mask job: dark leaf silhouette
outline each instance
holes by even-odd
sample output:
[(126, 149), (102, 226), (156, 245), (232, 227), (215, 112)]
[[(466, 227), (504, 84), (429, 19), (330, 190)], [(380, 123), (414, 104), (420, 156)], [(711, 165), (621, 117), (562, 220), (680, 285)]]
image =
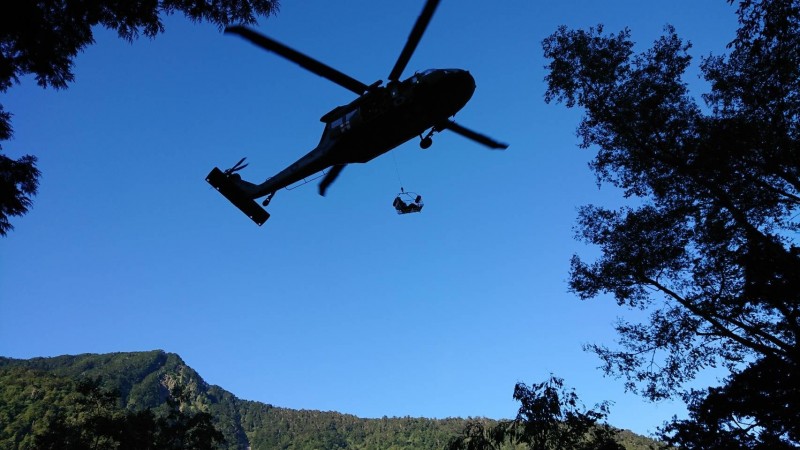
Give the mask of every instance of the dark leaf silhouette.
[[(738, 5), (739, 29), (726, 55), (703, 58), (700, 67), (711, 88), (703, 109), (690, 95), (682, 77), (691, 60), (688, 45), (671, 27), (644, 53), (634, 54), (629, 30), (607, 35), (601, 26), (584, 30), (559, 29), (542, 43), (546, 57), (550, 59), (546, 99), (585, 109), (578, 131), (583, 146), (598, 151), (591, 165), (600, 183), (611, 183), (633, 200), (628, 207), (613, 210), (590, 205), (579, 210), (578, 237), (600, 248), (602, 256), (590, 263), (575, 255), (571, 265), (570, 287), (582, 300), (609, 294), (620, 306), (645, 311), (650, 320), (618, 322), (619, 347), (588, 346), (601, 357), (606, 373), (625, 377), (628, 388), (654, 401), (682, 394), (691, 404), (698, 427), (690, 433), (706, 432), (710, 443), (716, 430), (739, 430), (724, 435), (731, 440), (714, 448), (739, 448), (728, 445), (735, 441), (747, 448), (773, 445), (777, 440), (797, 446), (800, 442), (791, 417), (798, 417), (797, 387), (800, 321), (800, 255), (798, 248), (800, 201), (800, 2), (793, 0), (740, 1)], [(682, 386), (704, 368), (724, 366), (732, 373), (723, 386), (702, 392), (685, 393)], [(683, 421), (668, 429), (679, 436), (691, 425)], [(764, 399), (763, 408), (755, 405), (756, 391)]]

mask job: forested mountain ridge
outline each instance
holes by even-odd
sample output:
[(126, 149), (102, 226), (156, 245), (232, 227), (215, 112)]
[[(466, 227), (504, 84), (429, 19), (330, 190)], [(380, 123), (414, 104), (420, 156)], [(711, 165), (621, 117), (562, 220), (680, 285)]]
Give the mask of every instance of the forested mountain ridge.
[[(180, 406), (181, 410), (211, 413), (215, 425), (225, 437), (225, 449), (248, 449), (441, 449), (464, 428), (467, 419), (455, 418), (442, 419), (404, 418), (363, 419), (352, 415), (308, 410), (295, 410), (239, 399), (218, 386), (208, 384), (176, 354), (156, 350), (145, 352), (70, 355), (23, 360), (0, 357), (0, 442), (8, 442), (13, 431), (32, 429), (28, 423), (51, 406), (48, 402), (66, 402), (77, 380), (99, 380), (102, 388), (119, 393), (118, 407), (131, 411), (153, 410), (157, 413), (166, 411), (171, 390), (178, 386), (184, 395)], [(624, 431), (620, 436), (629, 449), (649, 448), (651, 441)], [(34, 400), (24, 389), (32, 386), (39, 391)]]
[[(212, 415), (216, 426), (224, 435), (229, 448), (247, 448), (247, 438), (239, 423), (235, 403), (238, 399), (231, 394), (216, 386), (209, 385), (177, 355), (157, 350), (156, 351), (97, 354), (65, 355), (56, 357), (22, 360), (0, 357), (0, 376), (16, 369), (26, 371), (16, 373), (17, 377), (26, 377), (31, 382), (42, 383), (42, 378), (55, 377), (67, 380), (100, 380), (101, 388), (118, 393), (118, 406), (125, 410), (133, 411), (152, 410), (158, 415), (168, 410), (167, 401), (170, 397), (170, 390), (176, 386), (181, 387), (187, 399), (181, 403), (181, 410), (207, 412)], [(13, 396), (4, 385), (0, 385), (0, 392)], [(2, 398), (0, 405), (8, 404), (8, 399)], [(61, 384), (61, 388), (69, 390), (69, 386)], [(27, 405), (34, 408), (38, 405)], [(48, 387), (50, 382), (44, 381)]]

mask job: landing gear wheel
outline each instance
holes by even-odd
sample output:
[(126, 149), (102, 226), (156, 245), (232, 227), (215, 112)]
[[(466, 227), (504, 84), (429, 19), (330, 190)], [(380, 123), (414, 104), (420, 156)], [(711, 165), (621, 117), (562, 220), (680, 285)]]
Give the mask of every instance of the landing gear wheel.
[(427, 149), (431, 146), (433, 142), (432, 139), (432, 135), (439, 130), (438, 128), (434, 126), (424, 137), (420, 134), (421, 141), (420, 142), (420, 147), (423, 149)]

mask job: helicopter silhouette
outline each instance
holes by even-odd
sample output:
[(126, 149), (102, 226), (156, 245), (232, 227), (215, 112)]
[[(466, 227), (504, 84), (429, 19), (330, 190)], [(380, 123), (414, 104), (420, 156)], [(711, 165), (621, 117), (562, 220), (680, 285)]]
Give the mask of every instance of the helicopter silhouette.
[(323, 196), (347, 164), (367, 162), (416, 137), (420, 138), (420, 147), (427, 150), (432, 144), (432, 135), (437, 132), (449, 130), (492, 149), (506, 149), (507, 145), (455, 123), (450, 118), (466, 105), (475, 90), (475, 81), (468, 71), (460, 69), (431, 69), (419, 72), (404, 80), (400, 78), (441, 0), (427, 0), (390, 74), (386, 85), (380, 80), (367, 85), (323, 63), (243, 26), (226, 27), (225, 33), (235, 34), (266, 50), (271, 51), (357, 94), (358, 98), (346, 105), (338, 106), (321, 117), (325, 127), (319, 143), (314, 149), (283, 170), (259, 185), (245, 181), (237, 172), (247, 166), (242, 158), (235, 166), (223, 171), (216, 167), (208, 174), (206, 181), (260, 226), (271, 216), (254, 200), (265, 196), (262, 205), (266, 207), (277, 192), (322, 171), (325, 175), (319, 185), (319, 193)]

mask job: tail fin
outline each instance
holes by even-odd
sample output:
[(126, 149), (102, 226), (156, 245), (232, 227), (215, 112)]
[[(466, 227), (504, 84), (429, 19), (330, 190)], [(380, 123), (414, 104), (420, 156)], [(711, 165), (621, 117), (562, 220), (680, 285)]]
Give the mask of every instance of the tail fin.
[(206, 181), (210, 184), (239, 209), (259, 226), (266, 222), (271, 215), (249, 196), (245, 189), (253, 184), (241, 180), (238, 174), (230, 173), (225, 173), (216, 167), (206, 176)]

